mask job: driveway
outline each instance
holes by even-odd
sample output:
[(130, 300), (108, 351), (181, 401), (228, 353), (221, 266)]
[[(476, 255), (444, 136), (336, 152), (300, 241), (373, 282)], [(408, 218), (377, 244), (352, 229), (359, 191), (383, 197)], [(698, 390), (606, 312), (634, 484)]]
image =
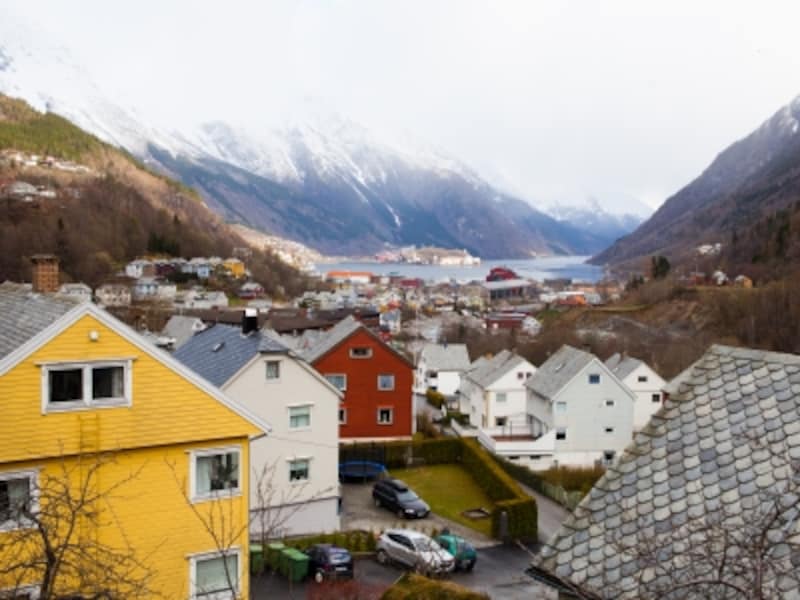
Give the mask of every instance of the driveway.
[(518, 482), (521, 488), (528, 494), (536, 499), (538, 516), (538, 537), (541, 543), (547, 543), (560, 528), (562, 523), (570, 513), (569, 511), (559, 504), (526, 486), (520, 482)]
[(482, 548), (497, 545), (497, 541), (474, 530), (433, 513), (423, 519), (400, 519), (385, 508), (375, 507), (371, 494), (372, 490), (372, 483), (347, 483), (341, 485), (342, 501), (341, 524), (342, 530), (350, 530), (357, 529), (377, 532), (389, 528), (402, 528), (415, 529), (428, 534), (434, 528), (441, 530), (447, 527), (453, 533), (470, 541), (475, 548)]
[[(469, 573), (456, 572), (448, 576), (449, 580), (479, 592), (486, 593), (494, 600), (502, 600), (557, 599), (557, 594), (529, 578), (523, 571), (530, 565), (532, 549), (525, 549), (512, 545), (496, 545), (478, 550), (478, 559), (474, 570)], [(355, 560), (355, 580), (371, 593), (364, 596), (379, 598), (382, 592), (389, 587), (405, 572), (403, 568), (396, 565), (381, 566), (371, 556)], [(297, 584), (291, 584), (284, 577), (268, 573), (251, 579), (251, 600), (258, 600), (276, 598), (307, 598), (318, 584), (308, 581)]]

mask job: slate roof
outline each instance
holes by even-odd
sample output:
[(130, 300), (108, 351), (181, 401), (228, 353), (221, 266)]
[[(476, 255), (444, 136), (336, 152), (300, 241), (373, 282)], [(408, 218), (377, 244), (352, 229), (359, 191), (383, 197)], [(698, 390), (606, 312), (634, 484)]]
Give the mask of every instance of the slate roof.
[(342, 320), (318, 339), (313, 345), (301, 352), (302, 357), (310, 363), (312, 363), (324, 355), (346, 339), (356, 331), (364, 326), (352, 316), (348, 316)]
[[(685, 552), (703, 542), (689, 535), (713, 516), (739, 531), (754, 520), (773, 494), (780, 494), (788, 510), (779, 527), (792, 527), (800, 535), (800, 512), (796, 487), (788, 493), (779, 486), (787, 484), (790, 472), (787, 461), (800, 461), (800, 356), (713, 345), (701, 359), (679, 376), (679, 388), (610, 468), (543, 549), (531, 572), (540, 569), (603, 598), (673, 597), (678, 598), (701, 597), (687, 589), (668, 595), (659, 586), (663, 577), (686, 582), (695, 573), (710, 572), (702, 547), (687, 562)], [(774, 560), (782, 560), (790, 572), (800, 570), (800, 553), (793, 556), (785, 545), (783, 550), (774, 546)], [(798, 582), (782, 581), (779, 594), (774, 590), (770, 597), (799, 598)], [(623, 545), (633, 543), (639, 552), (650, 547), (657, 560), (638, 562)]]
[(467, 377), (479, 386), (485, 388), (507, 373), (527, 361), (522, 357), (507, 350), (502, 350), (501, 352), (468, 372)]
[(288, 349), (271, 336), (259, 330), (247, 335), (242, 335), (241, 328), (222, 324), (216, 324), (195, 335), (173, 353), (174, 358), (216, 386), (221, 387), (256, 355), (262, 352), (288, 352)]
[(81, 303), (78, 299), (66, 296), (34, 293), (29, 285), (7, 282), (0, 284), (0, 359), (5, 357)]
[(604, 364), (621, 380), (625, 379), (629, 375), (640, 366), (644, 364), (642, 360), (627, 356), (623, 356), (618, 353), (614, 353)]
[(585, 367), (597, 357), (591, 354), (568, 345), (564, 345), (559, 350), (540, 366), (536, 373), (527, 381), (526, 386), (540, 396), (546, 399), (550, 399), (554, 396)]
[(197, 317), (178, 315), (173, 315), (167, 322), (162, 332), (162, 335), (175, 339), (174, 348), (180, 348), (195, 334), (198, 321), (202, 326), (202, 320)]
[(446, 345), (429, 343), (424, 346), (420, 355), (420, 360), (424, 359), (428, 368), (437, 371), (456, 371), (463, 372), (470, 368), (470, 363), (466, 345), (462, 344), (448, 344)]

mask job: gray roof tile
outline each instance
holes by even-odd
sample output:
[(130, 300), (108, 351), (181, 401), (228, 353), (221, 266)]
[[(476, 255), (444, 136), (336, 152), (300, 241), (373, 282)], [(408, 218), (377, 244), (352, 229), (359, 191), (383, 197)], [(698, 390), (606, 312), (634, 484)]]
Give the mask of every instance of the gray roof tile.
[[(791, 474), (783, 459), (800, 460), (800, 357), (752, 350), (713, 346), (702, 358), (667, 385), (672, 396), (604, 476), (548, 544), (549, 549), (538, 561), (539, 566), (568, 578), (574, 584), (581, 583), (602, 598), (635, 598), (641, 596), (639, 585), (655, 577), (655, 573), (641, 571), (646, 565), (631, 559), (614, 541), (642, 535), (668, 534), (671, 545), (663, 548), (662, 561), (676, 560), (675, 569), (680, 569), (680, 550), (698, 542), (685, 524), (714, 515), (746, 520), (748, 511), (758, 510), (774, 488)], [(797, 597), (800, 592), (795, 582), (784, 590)], [(786, 498), (787, 506), (796, 505), (797, 497)], [(758, 447), (757, 443), (774, 445), (770, 448)], [(800, 523), (794, 522), (800, 533)]]
[(420, 355), (420, 360), (425, 360), (426, 366), (430, 369), (438, 371), (453, 371), (464, 372), (470, 368), (470, 363), (466, 345), (462, 344), (437, 344), (429, 343), (424, 346)]
[(263, 352), (288, 352), (287, 348), (281, 344), (271, 335), (263, 331), (256, 331), (244, 336), (240, 327), (221, 324), (215, 324), (187, 340), (173, 355), (176, 359), (216, 386), (221, 387), (255, 356)]
[(69, 297), (50, 294), (41, 294), (32, 292), (29, 285), (5, 282), (0, 285), (0, 358), (3, 358), (12, 352), (52, 324), (69, 311), (79, 305), (80, 301)]
[(540, 396), (549, 400), (555, 395), (585, 367), (597, 358), (593, 355), (565, 344), (557, 352), (541, 365), (537, 371), (528, 381), (526, 386)]

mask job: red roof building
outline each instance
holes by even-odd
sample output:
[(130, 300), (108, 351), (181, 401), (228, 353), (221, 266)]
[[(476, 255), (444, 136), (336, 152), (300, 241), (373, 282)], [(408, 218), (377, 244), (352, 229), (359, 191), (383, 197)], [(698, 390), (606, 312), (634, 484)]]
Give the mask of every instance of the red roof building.
[(414, 433), (412, 388), (413, 380), (413, 365), (409, 360), (352, 317), (348, 317), (339, 323), (310, 348), (303, 352), (303, 357), (344, 394), (339, 413), (340, 440), (354, 440), (408, 438)]

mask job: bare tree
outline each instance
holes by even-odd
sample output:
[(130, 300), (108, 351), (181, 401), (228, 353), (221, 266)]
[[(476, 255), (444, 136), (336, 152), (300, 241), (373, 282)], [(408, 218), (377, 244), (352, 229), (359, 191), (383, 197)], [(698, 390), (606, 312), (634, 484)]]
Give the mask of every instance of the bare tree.
[(282, 482), (279, 472), (279, 465), (283, 462), (280, 457), (271, 462), (267, 462), (259, 469), (254, 468), (251, 483), (254, 489), (256, 505), (251, 511), (251, 530), (257, 534), (261, 543), (265, 546), (267, 542), (282, 536), (291, 520), (309, 503), (317, 501), (333, 491), (332, 487), (317, 490), (312, 494), (308, 494), (308, 481), (296, 482), (288, 486)]
[(236, 503), (231, 500), (239, 494), (235, 489), (224, 487), (217, 492), (214, 498), (197, 503), (192, 500), (186, 477), (179, 477), (177, 466), (168, 460), (167, 465), (171, 470), (175, 481), (187, 505), (208, 535), (216, 553), (221, 558), (225, 580), (225, 589), (199, 590), (205, 592), (226, 592), (231, 594), (231, 598), (239, 598), (241, 592), (239, 582), (240, 564), (232, 564), (232, 559), (239, 560), (244, 541), (247, 537), (249, 522), (246, 514), (243, 518), (239, 513), (247, 508), (237, 508)]
[[(706, 600), (768, 600), (785, 598), (788, 590), (800, 590), (800, 461), (792, 460), (786, 449), (749, 435), (737, 440), (739, 444), (750, 444), (754, 460), (774, 477), (774, 484), (760, 490), (753, 481), (756, 492), (733, 501), (726, 499), (706, 500), (702, 514), (684, 519), (679, 525), (673, 520), (668, 527), (655, 522), (651, 514), (637, 519), (635, 533), (626, 535), (623, 527), (606, 534), (606, 541), (627, 564), (633, 561), (637, 583), (636, 597), (646, 600), (696, 598)], [(618, 597), (623, 591), (607, 585), (600, 593), (564, 582), (576, 598)]]
[[(10, 597), (23, 596), (35, 587), (40, 600), (112, 600), (139, 597), (158, 597), (157, 593), (149, 587), (155, 572), (147, 565), (146, 557), (139, 557), (129, 543), (112, 507), (125, 485), (138, 477), (140, 469), (109, 485), (101, 484), (100, 475), (104, 468), (116, 462), (114, 452), (70, 457), (62, 456), (57, 471), (41, 471), (27, 491), (18, 485), (18, 492), (0, 508), (0, 520), (12, 521), (12, 527), (0, 535), (0, 578)], [(113, 547), (101, 541), (101, 529), (104, 539), (111, 528), (118, 528), (123, 547)]]

